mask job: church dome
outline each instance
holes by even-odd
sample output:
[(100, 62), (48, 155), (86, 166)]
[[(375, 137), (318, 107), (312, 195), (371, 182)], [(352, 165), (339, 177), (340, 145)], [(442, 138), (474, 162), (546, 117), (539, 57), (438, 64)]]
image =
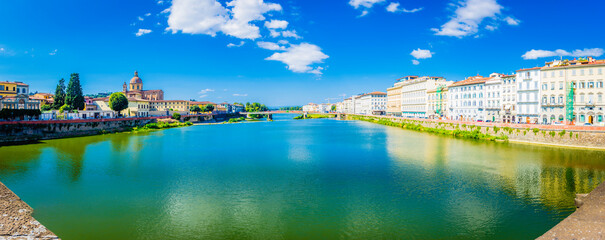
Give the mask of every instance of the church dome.
[(139, 72), (135, 71), (134, 76), (130, 81), (131, 84), (138, 83), (142, 83), (142, 79), (138, 77), (138, 73)]

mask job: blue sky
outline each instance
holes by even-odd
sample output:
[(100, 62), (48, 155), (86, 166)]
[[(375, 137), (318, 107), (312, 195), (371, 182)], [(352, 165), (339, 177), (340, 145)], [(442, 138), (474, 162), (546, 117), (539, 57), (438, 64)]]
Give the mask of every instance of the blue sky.
[(116, 0), (94, 1), (68, 0), (21, 0), (0, 2), (0, 81), (27, 81), (32, 91), (51, 92), (60, 77), (68, 78), (71, 72), (80, 72), (85, 93), (120, 91), (122, 83), (129, 80), (135, 70), (139, 71), (147, 89), (163, 89), (167, 99), (189, 99), (236, 102), (259, 101), (271, 106), (298, 105), (314, 102), (336, 101), (353, 94), (378, 90), (385, 91), (397, 78), (407, 75), (443, 76), (454, 82), (475, 74), (487, 75), (492, 72), (510, 73), (521, 68), (539, 66), (552, 58), (592, 55), (602, 58), (605, 25), (601, 17), (605, 8), (605, 2), (599, 0), (574, 2), (564, 1), (480, 0), (441, 0), (427, 1), (383, 0), (171, 0)]

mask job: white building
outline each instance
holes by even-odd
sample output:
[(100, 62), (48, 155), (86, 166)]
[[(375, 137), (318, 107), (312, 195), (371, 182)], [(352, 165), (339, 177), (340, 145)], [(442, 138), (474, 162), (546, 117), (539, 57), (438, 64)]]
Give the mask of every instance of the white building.
[(318, 112), (318, 105), (314, 103), (310, 103), (308, 104), (303, 106), (302, 109), (305, 112)]
[(513, 75), (508, 75), (502, 76), (502, 96), (503, 118), (503, 122), (508, 123), (518, 123), (517, 108), (517, 91), (516, 74), (511, 74)]
[(492, 78), (485, 78), (481, 76), (473, 76), (462, 81), (456, 82), (449, 86), (448, 100), (449, 106), (448, 117), (453, 120), (468, 121), (486, 121), (486, 113), (484, 104), (485, 98), (484, 99), (485, 91), (485, 83)]
[(353, 96), (355, 108), (355, 114), (370, 115), (382, 115), (386, 114), (387, 94), (383, 92), (374, 92), (370, 93), (364, 94), (354, 97)]
[(409, 76), (401, 85), (401, 106), (402, 116), (406, 117), (421, 118), (427, 118), (428, 106), (428, 98), (427, 91), (434, 90), (439, 86), (448, 86), (452, 83), (441, 77), (421, 77)]
[(502, 91), (503, 85), (502, 74), (493, 73), (489, 75), (491, 79), (490, 79), (485, 82), (485, 99), (486, 107), (485, 105), (486, 117), (485, 121), (496, 122), (503, 122), (503, 115), (502, 98), (503, 96)]
[(518, 96), (517, 101), (518, 109), (517, 113), (520, 121), (520, 123), (538, 123), (540, 114), (540, 102), (539, 98), (540, 94), (540, 90), (539, 85), (541, 81), (540, 67), (533, 68), (517, 70), (517, 82), (518, 86), (517, 90)]

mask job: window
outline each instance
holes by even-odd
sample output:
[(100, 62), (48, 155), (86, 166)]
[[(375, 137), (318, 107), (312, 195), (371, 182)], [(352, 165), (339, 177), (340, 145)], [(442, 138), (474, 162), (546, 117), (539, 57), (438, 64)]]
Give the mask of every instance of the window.
[(572, 76), (576, 76), (576, 70), (574, 70), (576, 69), (572, 70)]
[(547, 85), (545, 82), (542, 86), (542, 90), (547, 90)]
[(559, 90), (562, 90), (564, 86), (563, 82), (559, 82)]
[(589, 69), (589, 75), (593, 75), (593, 69)]
[(553, 70), (551, 73), (551, 77), (554, 77), (555, 76), (555, 72)]
[(580, 70), (580, 75), (583, 76), (585, 72), (585, 70), (583, 69)]
[(551, 82), (551, 86), (550, 90), (554, 90), (555, 88), (555, 83), (553, 82)]
[(560, 70), (559, 73), (559, 77), (563, 77), (563, 71)]
[(594, 82), (588, 82), (588, 88), (594, 88)]
[(559, 100), (558, 103), (561, 104), (563, 103), (563, 96), (559, 96)]

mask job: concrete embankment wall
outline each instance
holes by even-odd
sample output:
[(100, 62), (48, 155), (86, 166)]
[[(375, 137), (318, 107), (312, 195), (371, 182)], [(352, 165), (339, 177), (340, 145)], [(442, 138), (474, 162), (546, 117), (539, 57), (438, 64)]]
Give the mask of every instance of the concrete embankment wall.
[(352, 119), (356, 117), (372, 117), (376, 119), (386, 119), (393, 122), (404, 123), (402, 122), (419, 124), (428, 128), (436, 128), (448, 130), (453, 130), (457, 129), (471, 131), (479, 129), (482, 133), (494, 136), (507, 136), (510, 142), (516, 142), (551, 145), (554, 146), (579, 147), (584, 148), (605, 149), (605, 128), (601, 127), (569, 126), (538, 125), (520, 124), (502, 124), (486, 123), (464, 122), (459, 122), (444, 120), (410, 119), (397, 117), (377, 116), (347, 115), (347, 119)]
[(40, 121), (0, 122), (0, 145), (3, 144), (32, 141), (89, 135), (93, 135), (105, 132), (115, 132), (128, 130), (134, 127), (144, 126), (146, 124), (156, 122), (158, 118), (154, 117), (149, 117), (145, 118), (102, 119), (76, 120)]
[(58, 239), (58, 237), (52, 232), (46, 228), (32, 217), (33, 209), (22, 200), (2, 183), (0, 183), (0, 239)]

